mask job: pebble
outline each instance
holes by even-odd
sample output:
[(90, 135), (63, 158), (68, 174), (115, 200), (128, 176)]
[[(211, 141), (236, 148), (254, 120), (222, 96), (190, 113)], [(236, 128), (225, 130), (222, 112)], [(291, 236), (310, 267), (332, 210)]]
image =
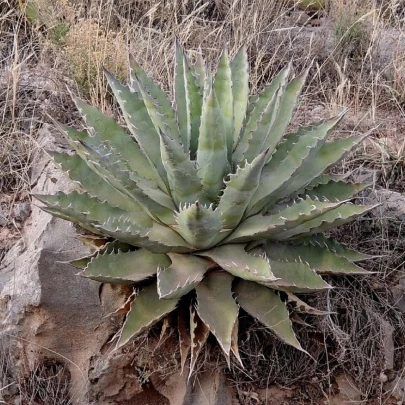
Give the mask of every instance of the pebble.
[(16, 204), (13, 209), (13, 213), (14, 217), (17, 221), (23, 221), (29, 217), (31, 210), (31, 204), (28, 202), (22, 202)]

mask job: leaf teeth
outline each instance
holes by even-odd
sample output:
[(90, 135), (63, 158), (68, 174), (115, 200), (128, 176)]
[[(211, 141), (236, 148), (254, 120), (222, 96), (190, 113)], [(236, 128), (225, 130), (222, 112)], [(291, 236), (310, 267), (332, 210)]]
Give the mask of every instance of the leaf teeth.
[(191, 345), (191, 354), (190, 369), (188, 379), (189, 380), (194, 370), (198, 357), (198, 356), (206, 342), (210, 331), (208, 327), (199, 317), (195, 309), (190, 306), (190, 323)]
[(203, 278), (206, 271), (213, 267), (213, 263), (205, 259), (190, 255), (183, 255), (172, 253), (169, 256), (171, 260), (171, 265), (165, 268), (161, 268), (158, 273), (158, 291), (160, 298), (164, 299), (177, 297), (178, 298), (194, 289)]
[(118, 345), (120, 347), (124, 345), (144, 330), (150, 327), (176, 308), (178, 300), (160, 300), (157, 291), (156, 283), (152, 283), (140, 291), (131, 305), (131, 309), (127, 315), (120, 337)]

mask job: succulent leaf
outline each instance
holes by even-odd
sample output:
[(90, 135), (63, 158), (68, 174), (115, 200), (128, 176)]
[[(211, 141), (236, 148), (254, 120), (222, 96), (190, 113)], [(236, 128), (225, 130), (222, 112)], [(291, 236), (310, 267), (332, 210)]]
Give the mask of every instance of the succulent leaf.
[(192, 72), (195, 78), (197, 83), (200, 90), (200, 91), (204, 91), (204, 89), (206, 81), (207, 71), (206, 67), (205, 62), (201, 53), (200, 51), (198, 54), (197, 52), (197, 57), (195, 63), (191, 67)]
[(78, 183), (82, 189), (87, 191), (91, 196), (96, 197), (101, 201), (106, 201), (110, 206), (119, 208), (126, 211), (132, 211), (143, 212), (143, 210), (137, 202), (120, 193), (117, 193), (115, 188), (114, 188), (91, 169), (79, 155), (72, 155), (50, 151), (49, 153), (53, 159), (68, 175), (70, 179)]
[(227, 157), (230, 164), (232, 161), (232, 157), (234, 138), (234, 108), (232, 82), (232, 74), (227, 46), (224, 46), (219, 63), (213, 86), (220, 107), (222, 112), (227, 149)]
[(279, 198), (282, 198), (301, 188), (319, 176), (342, 159), (368, 135), (366, 133), (365, 135), (340, 139), (330, 142), (324, 143), (316, 154), (301, 167), (300, 171), (295, 173), (293, 181), (285, 187), (282, 193), (280, 193)]
[(147, 214), (154, 219), (169, 224), (174, 223), (174, 216), (173, 212), (175, 206), (171, 198), (162, 191), (156, 188), (151, 187), (149, 183), (143, 183), (139, 181), (133, 180), (130, 172), (126, 168), (122, 161), (111, 159), (113, 152), (106, 144), (103, 148), (96, 149), (87, 143), (81, 142), (81, 148), (88, 156), (88, 160), (100, 176), (102, 176), (110, 185), (114, 187), (123, 194), (133, 199), (140, 204)]
[(343, 257), (349, 261), (354, 262), (362, 261), (370, 259), (376, 256), (369, 255), (355, 251), (336, 241), (330, 238), (327, 238), (321, 234), (318, 234), (290, 241), (290, 243), (297, 244), (301, 244), (319, 246), (325, 248), (341, 257)]
[[(258, 121), (255, 129), (251, 133), (249, 137), (247, 147), (244, 153), (244, 157), (249, 163), (261, 152), (266, 149), (267, 141), (272, 131), (273, 126), (276, 122), (279, 111), (280, 94), (280, 90), (275, 93), (275, 94)], [(273, 153), (273, 148), (270, 152), (270, 154)]]
[(111, 253), (106, 252), (99, 254), (92, 259), (83, 272), (80, 273), (81, 276), (105, 283), (120, 283), (131, 284), (153, 276), (157, 274), (158, 268), (165, 267), (170, 265), (170, 260), (168, 256), (164, 254), (155, 254), (145, 249), (140, 249), (134, 251)]
[[(134, 90), (139, 92), (143, 98), (151, 119), (155, 126), (158, 127), (163, 124), (162, 130), (180, 143), (180, 136), (175, 116), (175, 112), (165, 92), (156, 84), (153, 81), (133, 58), (130, 58), (130, 71), (132, 83), (136, 83)], [(158, 112), (159, 116), (155, 113)]]
[(314, 199), (333, 201), (337, 201), (348, 200), (352, 198), (357, 194), (370, 185), (368, 184), (354, 183), (350, 183), (343, 181), (332, 180), (325, 184), (320, 184), (316, 186), (310, 190), (305, 190), (304, 195)]
[(249, 96), (249, 68), (247, 51), (245, 46), (242, 46), (230, 64), (232, 79), (233, 112), (233, 128), (234, 132), (233, 139), (233, 149), (235, 148), (239, 140), (244, 120), (246, 115)]
[(139, 226), (143, 228), (152, 226), (152, 221), (141, 213), (135, 211), (131, 213), (118, 208), (112, 207), (91, 196), (87, 193), (81, 193), (73, 191), (67, 195), (63, 192), (59, 192), (55, 195), (35, 195), (35, 197), (44, 204), (50, 210), (55, 214), (59, 212), (63, 216), (69, 217), (72, 222), (80, 223), (81, 225), (86, 224), (94, 228), (94, 225), (104, 223), (110, 218), (118, 218), (124, 216), (138, 222)]
[[(295, 184), (302, 181), (301, 176), (306, 166), (310, 166), (314, 157), (318, 154), (331, 130), (341, 118), (341, 115), (335, 118), (321, 123), (315, 126), (304, 127), (300, 129), (287, 140), (286, 145), (273, 155), (269, 164), (264, 167), (260, 183), (256, 194), (252, 199), (250, 206), (251, 213), (257, 213), (267, 204), (274, 203), (287, 195), (292, 194), (284, 192), (286, 188), (291, 187), (292, 182), (295, 186), (294, 191), (300, 188), (303, 184)], [(294, 175), (297, 171), (297, 176)], [(308, 182), (312, 180), (311, 177)]]
[(228, 273), (221, 271), (215, 271), (207, 274), (203, 281), (198, 284), (196, 288), (197, 298), (197, 304), (196, 309), (200, 318), (209, 328), (217, 340), (228, 359), (232, 344), (232, 334), (237, 317), (239, 308), (232, 296), (232, 283), (234, 278)]
[(268, 282), (276, 280), (276, 279), (271, 270), (269, 263), (265, 257), (251, 255), (245, 251), (245, 245), (238, 245), (226, 245), (214, 248), (207, 251), (200, 252), (196, 252), (197, 255), (209, 258), (219, 265), (224, 270), (235, 276), (248, 280), (262, 282)]
[(270, 329), (276, 336), (286, 343), (304, 352), (294, 333), (286, 306), (274, 292), (265, 287), (249, 281), (239, 280), (235, 287), (236, 298), (241, 307), (248, 313)]
[(331, 288), (331, 286), (327, 283), (308, 265), (300, 260), (288, 262), (286, 261), (282, 262), (273, 260), (269, 257), (269, 261), (273, 274), (279, 279), (269, 282), (264, 282), (263, 284), (269, 287), (287, 292), (298, 293), (306, 293), (315, 292)]
[(93, 258), (99, 254), (110, 253), (118, 253), (118, 251), (127, 252), (131, 250), (131, 246), (121, 242), (118, 241), (108, 242), (102, 247), (96, 250), (93, 254), (77, 259), (67, 262), (78, 269), (84, 270), (91, 260)]
[(252, 164), (246, 163), (243, 168), (238, 167), (236, 173), (231, 175), (229, 180), (225, 183), (226, 187), (218, 205), (217, 209), (221, 214), (223, 221), (224, 228), (234, 229), (239, 224), (252, 197), (256, 191), (259, 184), (260, 177), (266, 157), (267, 152), (263, 152), (253, 160)]
[(258, 122), (277, 91), (285, 85), (291, 69), (291, 63), (285, 68), (283, 69), (263, 91), (259, 94), (250, 96), (248, 106), (244, 127), (233, 156), (233, 162), (238, 165), (244, 158), (244, 154), (248, 147), (248, 142), (251, 134), (256, 128)]
[(282, 243), (277, 243), (268, 242), (265, 246), (265, 251), (268, 257), (281, 262), (286, 261), (301, 261), (306, 264), (320, 274), (369, 274), (369, 272), (344, 258), (330, 251), (326, 247), (322, 247), (318, 245), (294, 245)]
[(202, 186), (195, 163), (190, 160), (189, 155), (184, 152), (182, 147), (166, 135), (160, 132), (162, 161), (167, 173), (169, 184), (170, 192), (175, 203), (179, 207), (181, 203), (193, 204), (196, 200), (203, 204), (209, 204), (209, 200), (205, 196), (202, 191)]
[(239, 226), (223, 243), (231, 243), (245, 242), (253, 240), (270, 239), (278, 239), (279, 234), (298, 227), (342, 205), (344, 202), (333, 203), (327, 202), (323, 202), (306, 198), (285, 206), (274, 214), (266, 215), (258, 214), (250, 217), (243, 221)]
[[(91, 145), (96, 146), (104, 141), (108, 141), (112, 148), (118, 150), (123, 159), (128, 162), (130, 169), (143, 178), (156, 181), (156, 176), (149, 162), (137, 143), (127, 135), (125, 129), (118, 125), (114, 119), (103, 114), (96, 108), (91, 106), (79, 99), (75, 99), (77, 107), (84, 118), (87, 126), (94, 140)], [(89, 142), (88, 138), (82, 140)]]
[[(287, 127), (290, 122), (297, 104), (299, 96), (303, 88), (310, 69), (310, 67), (301, 74), (295, 78), (285, 86), (285, 90), (281, 94), (278, 109), (280, 112), (276, 117), (275, 121), (271, 127), (271, 131), (266, 140), (265, 147), (266, 148), (273, 152), (284, 134)], [(268, 162), (270, 159), (272, 154), (268, 154)]]
[(216, 266), (216, 264), (197, 256), (174, 253), (170, 253), (169, 256), (172, 263), (168, 266), (162, 266), (159, 270), (157, 280), (158, 291), (160, 298), (166, 299), (179, 298), (191, 291), (196, 287), (203, 278), (205, 273), (211, 268)]
[(176, 308), (178, 301), (177, 299), (169, 300), (163, 300), (159, 299), (156, 282), (154, 282), (142, 289), (131, 304), (131, 308), (126, 318), (120, 337), (118, 344), (119, 347), (123, 346), (140, 333), (153, 325)]
[(137, 155), (132, 155), (129, 161), (136, 160), (140, 166), (143, 166), (157, 182), (163, 191), (167, 191), (166, 184), (166, 175), (160, 158), (159, 141), (159, 137), (155, 130), (142, 96), (139, 92), (132, 91), (127, 87), (123, 85), (106, 71), (106, 76), (110, 86), (120, 106), (124, 118), (129, 130), (147, 161), (145, 164), (145, 159), (138, 159)]
[(214, 90), (212, 89), (204, 103), (202, 111), (199, 141), (197, 153), (197, 163), (204, 192), (211, 202), (216, 202), (223, 187), (223, 180), (225, 176), (229, 171), (229, 165), (227, 157), (227, 149), (226, 128), (224, 122), (223, 114)]
[(281, 232), (273, 237), (274, 240), (286, 240), (290, 238), (299, 236), (300, 237), (328, 231), (328, 230), (344, 224), (370, 211), (378, 206), (363, 206), (359, 205), (357, 206), (350, 203), (346, 203), (317, 217), (287, 231)]
[(188, 153), (190, 150), (190, 155), (194, 156), (197, 150), (201, 111), (202, 107), (202, 94), (187, 58), (183, 50), (176, 39), (175, 49), (176, 59), (174, 85), (175, 95), (174, 93), (177, 109), (177, 119), (179, 127), (181, 140), (183, 145), (184, 152)]

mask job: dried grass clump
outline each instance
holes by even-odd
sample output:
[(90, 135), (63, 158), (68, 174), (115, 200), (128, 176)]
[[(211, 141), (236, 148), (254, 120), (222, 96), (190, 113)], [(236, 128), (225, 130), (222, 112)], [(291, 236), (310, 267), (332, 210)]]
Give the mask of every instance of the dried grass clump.
[(71, 27), (65, 38), (66, 45), (64, 51), (70, 74), (86, 97), (88, 97), (94, 104), (99, 104), (102, 99), (106, 97), (106, 84), (103, 72), (103, 67), (107, 69), (122, 80), (126, 79), (128, 68), (127, 43), (123, 34), (103, 29), (97, 21), (83, 19)]
[(43, 404), (72, 405), (74, 401), (71, 396), (69, 391), (71, 387), (71, 378), (70, 373), (64, 364), (54, 359), (44, 359), (41, 363), (37, 363), (31, 368), (27, 365), (19, 369), (17, 376), (16, 373), (16, 359), (10, 354), (10, 339), (14, 338), (4, 335), (0, 337), (0, 404), (9, 404), (13, 403), (26, 404)]

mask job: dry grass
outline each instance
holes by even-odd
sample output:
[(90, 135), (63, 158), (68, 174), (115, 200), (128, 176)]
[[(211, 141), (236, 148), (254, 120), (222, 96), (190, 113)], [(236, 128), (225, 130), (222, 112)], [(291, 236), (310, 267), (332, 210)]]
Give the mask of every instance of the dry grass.
[[(256, 0), (179, 0), (171, 1), (145, 0), (82, 0), (68, 1), (32, 0), (20, 3), (37, 5), (37, 16), (28, 16), (12, 1), (0, 0), (0, 46), (0, 215), (7, 216), (9, 231), (18, 231), (19, 227), (9, 214), (15, 202), (25, 200), (31, 187), (29, 173), (38, 128), (47, 120), (45, 112), (63, 122), (76, 123), (77, 115), (67, 94), (66, 86), (110, 114), (118, 115), (117, 106), (112, 104), (102, 73), (103, 65), (125, 81), (128, 49), (147, 71), (169, 91), (172, 78), (172, 44), (176, 35), (185, 46), (192, 60), (202, 51), (210, 61), (215, 61), (223, 43), (227, 42), (232, 55), (243, 43), (248, 45), (252, 91), (259, 89), (292, 58), (296, 74), (314, 60), (310, 79), (297, 115), (297, 121), (309, 121), (316, 116), (319, 120), (348, 106), (354, 123), (345, 121), (350, 130), (365, 131), (378, 124), (383, 124), (374, 134), (371, 142), (342, 166), (346, 170), (361, 166), (380, 169), (383, 175), (376, 186), (404, 191), (403, 176), (405, 156), (403, 145), (391, 144), (404, 129), (405, 105), (405, 7), (400, 0), (327, 0), (321, 12), (323, 21), (320, 27), (305, 26), (292, 1)], [(337, 372), (346, 371), (354, 377), (365, 397), (373, 398), (382, 391), (378, 376), (383, 369), (384, 321), (389, 320), (396, 328), (396, 347), (403, 346), (404, 322), (392, 303), (390, 288), (403, 261), (401, 236), (393, 233), (391, 224), (377, 219), (380, 225), (371, 229), (365, 222), (358, 222), (338, 235), (355, 248), (387, 256), (374, 262), (378, 275), (356, 281), (345, 277), (334, 280), (335, 289), (328, 298), (322, 295), (312, 298), (319, 307), (328, 308), (337, 314), (314, 321), (319, 331), (300, 325), (299, 334), (308, 351), (317, 359), (317, 363), (274, 340), (261, 327), (246, 320), (248, 332), (241, 336), (241, 346), (246, 365), (246, 370), (232, 369), (238, 383), (253, 382), (263, 385), (273, 382), (285, 385), (303, 381), (321, 398), (333, 390), (333, 380)], [(384, 121), (392, 117), (393, 124), (384, 128)], [(320, 107), (323, 112), (318, 118), (314, 111)], [(42, 371), (36, 370), (32, 376), (41, 376)], [(42, 376), (34, 383), (41, 387)]]
[(0, 338), (0, 404), (6, 404), (17, 403), (23, 405), (45, 404), (48, 405), (71, 405), (73, 402), (70, 397), (70, 374), (66, 367), (60, 362), (53, 360), (45, 360), (40, 364), (35, 364), (32, 368), (25, 367), (20, 368), (18, 374), (15, 374), (15, 360), (7, 349), (10, 345), (5, 340), (9, 338), (4, 336)]

